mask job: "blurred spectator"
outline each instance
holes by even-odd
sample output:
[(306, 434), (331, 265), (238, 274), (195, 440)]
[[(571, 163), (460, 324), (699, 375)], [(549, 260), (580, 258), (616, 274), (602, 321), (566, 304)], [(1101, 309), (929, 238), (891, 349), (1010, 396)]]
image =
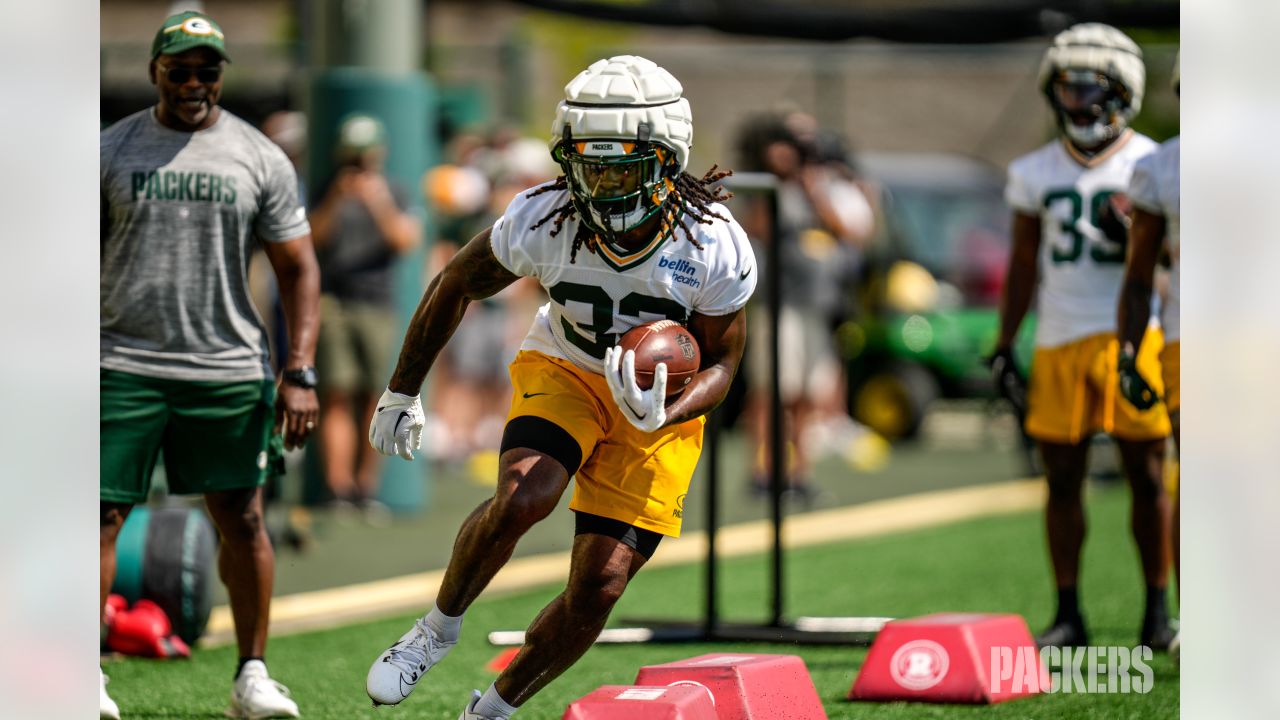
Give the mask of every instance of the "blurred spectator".
[(303, 159), (305, 155), (307, 138), (307, 119), (305, 114), (299, 111), (281, 110), (272, 113), (263, 120), (261, 131), (283, 150), (298, 172), (299, 198), (306, 198), (303, 168)]
[[(297, 174), (298, 197), (305, 206), (307, 196), (304, 177), (303, 158), (305, 153), (307, 123), (305, 114), (298, 111), (281, 110), (269, 114), (262, 122), (261, 131), (287, 155)], [(274, 357), (281, 357), (280, 350), (287, 345), (283, 325), (283, 314), (273, 276), (268, 270), (262, 253), (255, 253), (250, 266), (250, 292), (266, 323)]]
[[(286, 546), (300, 551), (309, 548), (312, 542), (310, 511), (300, 503), (303, 482), (299, 455), (286, 458), (284, 474), (273, 475), (266, 488), (265, 499), (272, 506), (284, 506), (287, 510), (278, 526), (269, 526), (268, 530), (274, 539), (279, 539)], [(249, 283), (250, 293), (268, 331), (273, 357), (280, 359), (287, 354), (288, 341), (283, 307), (275, 280), (263, 253), (256, 252), (250, 262)], [(306, 199), (304, 162), (307, 136), (307, 118), (303, 112), (290, 110), (279, 110), (268, 115), (262, 122), (261, 131), (286, 154), (295, 170), (297, 177), (298, 199), (304, 204)]]
[[(432, 416), (428, 419), (426, 447), (444, 461), (472, 460), (473, 475), (486, 479), (492, 476), (489, 465), (495, 465), (511, 390), (505, 361), (515, 354), (527, 330), (523, 319), (545, 300), (538, 284), (531, 279), (522, 279), (495, 296), (468, 305), (465, 318), (437, 360), (432, 383)], [(440, 235), (432, 250), (430, 265), (434, 276), (474, 234), (488, 227), (500, 216), (516, 193), (552, 179), (558, 172), (543, 141), (512, 137), (509, 129), (499, 128), (487, 138), (477, 134), (461, 134), (451, 142), (448, 155), (453, 162), (435, 167), (423, 177), (423, 193), (439, 220)], [(485, 453), (494, 453), (489, 462), (477, 462)]]
[(370, 520), (385, 518), (387, 509), (374, 499), (381, 459), (364, 440), (364, 430), (371, 417), (396, 345), (396, 319), (392, 294), (394, 260), (417, 246), (421, 239), (420, 222), (408, 212), (408, 194), (382, 174), (386, 152), (383, 123), (367, 114), (347, 116), (339, 128), (336, 156), (337, 170), (316, 193), (310, 218), (321, 269), (321, 332), (317, 356), (321, 382), (321, 449), (326, 481), (333, 494), (335, 509), (362, 508)]
[[(851, 286), (858, 272), (861, 250), (874, 233), (874, 215), (837, 138), (821, 133), (811, 115), (796, 112), (768, 119), (748, 129), (744, 144), (747, 164), (777, 176), (777, 238), (773, 237), (768, 209), (762, 199), (754, 200), (743, 222), (754, 240), (765, 243), (780, 241), (781, 313), (778, 321), (781, 388), (788, 487), (804, 498), (809, 498), (815, 438), (833, 430), (845, 438), (856, 428), (847, 413), (844, 370), (832, 333), (848, 310)], [(769, 318), (765, 312), (753, 312), (749, 338), (749, 392), (746, 405), (754, 442), (760, 450), (753, 465), (752, 488), (760, 493), (767, 490), (769, 468), (767, 391), (773, 371), (769, 356)], [(768, 254), (758, 253), (763, 265)]]

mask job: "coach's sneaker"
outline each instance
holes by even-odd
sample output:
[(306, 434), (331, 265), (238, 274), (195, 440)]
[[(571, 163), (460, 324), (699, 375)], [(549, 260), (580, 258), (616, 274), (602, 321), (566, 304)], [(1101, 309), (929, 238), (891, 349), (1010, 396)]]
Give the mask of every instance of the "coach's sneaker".
[(1076, 619), (1075, 621), (1063, 620), (1058, 621), (1035, 638), (1035, 642), (1039, 648), (1050, 647), (1064, 647), (1087, 646), (1088, 642), (1087, 632), (1082, 619)]
[(473, 690), (471, 699), (460, 716), (458, 720), (510, 720), (511, 715), (482, 715), (476, 712), (476, 707), (482, 698), (481, 692), (477, 690)]
[(101, 683), (100, 698), (100, 720), (120, 720), (120, 716), (118, 706), (109, 696), (106, 690), (106, 686), (108, 679), (106, 675), (100, 670)]
[(226, 717), (259, 720), (266, 718), (299, 718), (299, 711), (295, 702), (290, 699), (288, 690), (285, 686), (269, 677), (265, 664), (260, 660), (250, 660), (244, 665), (236, 679), (231, 692), (231, 705), (225, 712)]
[(424, 620), (420, 618), (409, 631), (379, 656), (369, 670), (366, 681), (366, 691), (375, 705), (396, 705), (409, 695), (431, 667), (444, 658), (457, 642), (440, 641)]

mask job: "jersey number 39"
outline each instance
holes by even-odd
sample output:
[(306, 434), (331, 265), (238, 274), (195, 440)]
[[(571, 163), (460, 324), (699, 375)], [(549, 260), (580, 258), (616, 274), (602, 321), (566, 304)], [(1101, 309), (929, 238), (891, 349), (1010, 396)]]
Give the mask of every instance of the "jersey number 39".
[[(1080, 232), (1079, 223), (1083, 216), (1086, 202), (1078, 190), (1073, 187), (1046, 192), (1042, 205), (1050, 211), (1055, 203), (1068, 205), (1068, 217), (1059, 219), (1060, 229), (1070, 245), (1065, 247), (1057, 245), (1052, 247), (1051, 256), (1054, 264), (1074, 263), (1082, 256), (1086, 242), (1090, 244), (1089, 254), (1096, 264), (1124, 264), (1126, 251), (1124, 244), (1114, 242), (1101, 237), (1091, 239)], [(1099, 227), (1101, 211), (1115, 192), (1111, 190), (1100, 190), (1088, 199), (1088, 222), (1095, 228)]]

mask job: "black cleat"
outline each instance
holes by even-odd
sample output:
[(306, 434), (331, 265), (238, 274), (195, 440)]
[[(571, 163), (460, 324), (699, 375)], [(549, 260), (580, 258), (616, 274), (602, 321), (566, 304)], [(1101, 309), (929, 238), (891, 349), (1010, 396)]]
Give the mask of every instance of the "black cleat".
[(1074, 621), (1058, 621), (1034, 638), (1038, 648), (1051, 647), (1065, 647), (1088, 646), (1087, 632), (1081, 618)]
[(1176, 634), (1166, 620), (1158, 623), (1144, 623), (1139, 644), (1149, 647), (1153, 650), (1162, 651), (1168, 650)]

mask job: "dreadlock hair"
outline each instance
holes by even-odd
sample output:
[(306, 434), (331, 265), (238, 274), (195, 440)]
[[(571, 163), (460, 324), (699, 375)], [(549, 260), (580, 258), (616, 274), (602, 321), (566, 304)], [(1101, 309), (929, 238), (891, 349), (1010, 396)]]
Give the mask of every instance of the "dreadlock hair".
[[(697, 248), (703, 247), (694, 238), (686, 217), (700, 224), (711, 224), (715, 218), (727, 222), (727, 218), (711, 209), (710, 205), (730, 199), (734, 195), (718, 182), (733, 174), (731, 170), (718, 170), (718, 165), (714, 165), (699, 179), (682, 170), (674, 179), (667, 202), (663, 204), (660, 234), (669, 235), (672, 241), (676, 241), (676, 235), (672, 230), (673, 226), (679, 227), (685, 238)], [(571, 198), (562, 205), (557, 207), (528, 229), (535, 230), (554, 219), (554, 225), (550, 235), (554, 238), (562, 229), (565, 221), (577, 217), (576, 209)], [(585, 246), (589, 252), (596, 253), (601, 237), (584, 222), (578, 225), (571, 250), (570, 263), (575, 263), (578, 250)], [(561, 175), (553, 182), (528, 192), (525, 197), (532, 197), (550, 191), (569, 190), (566, 175)]]

